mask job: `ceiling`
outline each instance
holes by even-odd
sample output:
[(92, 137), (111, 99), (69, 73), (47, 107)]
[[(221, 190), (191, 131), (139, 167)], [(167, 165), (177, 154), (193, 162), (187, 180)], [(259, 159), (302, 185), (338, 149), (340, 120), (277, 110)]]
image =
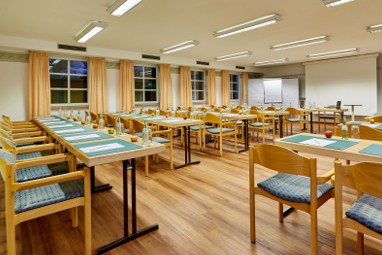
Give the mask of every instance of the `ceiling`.
[[(9, 0), (0, 2), (0, 35), (38, 39), (44, 41), (88, 47), (92, 47), (156, 55), (161, 55), (160, 49), (189, 40), (199, 40), (199, 46), (170, 54), (175, 58), (214, 62), (215, 57), (246, 50), (252, 51), (252, 56), (226, 61), (228, 64), (252, 67), (254, 62), (288, 57), (291, 63), (307, 62), (306, 54), (324, 52), (357, 47), (361, 54), (382, 52), (382, 33), (369, 34), (364, 30), (367, 26), (382, 23), (382, 0), (359, 0), (335, 7), (328, 8), (319, 0), (152, 0), (144, 0), (131, 11), (120, 17), (111, 16), (106, 10), (113, 0), (67, 0), (63, 1), (45, 0)], [(280, 14), (282, 20), (276, 24), (220, 39), (213, 37), (214, 31), (257, 18), (272, 13)], [(108, 22), (107, 28), (84, 44), (76, 43), (73, 38), (91, 19)], [(330, 38), (329, 42), (279, 51), (270, 51), (272, 45), (315, 37), (327, 34)], [(0, 47), (10, 49), (22, 46), (8, 45), (0, 40)]]

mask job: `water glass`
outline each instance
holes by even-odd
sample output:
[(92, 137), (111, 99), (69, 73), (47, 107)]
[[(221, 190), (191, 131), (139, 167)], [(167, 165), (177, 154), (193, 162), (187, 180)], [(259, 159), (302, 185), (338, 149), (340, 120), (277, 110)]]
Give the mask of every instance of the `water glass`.
[(360, 137), (360, 133), (359, 126), (357, 125), (352, 125), (351, 134), (352, 138), (357, 139), (361, 138)]

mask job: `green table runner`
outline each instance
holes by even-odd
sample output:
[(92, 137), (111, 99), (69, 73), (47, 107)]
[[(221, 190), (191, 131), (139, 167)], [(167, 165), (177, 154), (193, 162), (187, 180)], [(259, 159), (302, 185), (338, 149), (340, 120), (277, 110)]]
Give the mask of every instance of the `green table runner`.
[(87, 133), (79, 133), (62, 135), (62, 138), (71, 143), (75, 143), (80, 142), (97, 140), (104, 139), (113, 138), (113, 136), (105, 133), (103, 132), (89, 132)]
[(142, 146), (133, 143), (120, 139), (116, 139), (114, 140), (102, 141), (89, 143), (85, 144), (79, 144), (74, 146), (79, 149), (84, 153), (89, 156), (97, 156), (104, 155), (132, 150), (134, 150), (142, 148)]
[(360, 152), (360, 153), (376, 155), (378, 156), (382, 156), (382, 145), (372, 144), (365, 148), (358, 152)]
[(299, 135), (301, 136), (297, 136), (285, 138), (281, 139), (281, 141), (289, 142), (294, 143), (300, 143), (314, 138), (319, 139), (332, 141), (336, 141), (335, 142), (323, 147), (327, 148), (339, 150), (344, 150), (356, 144), (358, 144), (358, 142), (353, 141), (336, 139), (320, 137), (316, 137), (304, 135)]

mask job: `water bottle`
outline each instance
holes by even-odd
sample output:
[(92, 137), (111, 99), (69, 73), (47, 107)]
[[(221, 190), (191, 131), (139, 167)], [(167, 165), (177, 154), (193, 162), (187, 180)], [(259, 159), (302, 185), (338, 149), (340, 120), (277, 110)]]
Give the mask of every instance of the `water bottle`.
[(82, 118), (81, 113), (79, 109), (77, 115), (77, 119), (80, 123)]
[(190, 115), (190, 119), (192, 119), (192, 121), (195, 117), (194, 111), (192, 110), (191, 109)]
[(123, 136), (124, 134), (123, 125), (120, 120), (120, 116), (118, 116), (117, 119), (116, 128), (115, 126), (116, 131), (116, 135), (119, 136)]
[(156, 116), (158, 117), (160, 113), (159, 107), (157, 107), (156, 110)]
[(341, 129), (341, 133), (342, 139), (343, 139), (347, 140), (348, 138), (348, 128), (347, 124), (346, 117), (343, 117), (343, 121)]
[(86, 124), (90, 126), (91, 124), (91, 116), (89, 112), (88, 113), (86, 116)]
[(151, 139), (151, 131), (147, 126), (146, 121), (144, 121), (144, 126), (142, 132), (142, 146), (150, 146), (151, 144), (150, 137)]
[(100, 130), (104, 129), (105, 122), (104, 121), (103, 116), (104, 115), (100, 114), (99, 123), (98, 127)]

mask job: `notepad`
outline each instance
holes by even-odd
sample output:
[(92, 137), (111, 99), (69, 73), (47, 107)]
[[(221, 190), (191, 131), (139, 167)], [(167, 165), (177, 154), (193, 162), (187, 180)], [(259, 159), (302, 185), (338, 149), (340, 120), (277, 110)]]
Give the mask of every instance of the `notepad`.
[(95, 146), (80, 148), (81, 151), (85, 153), (90, 153), (103, 151), (119, 149), (119, 148), (123, 148), (124, 146), (118, 143), (111, 143), (109, 144), (104, 144)]
[(82, 128), (79, 128), (75, 129), (69, 129), (61, 130), (53, 131), (58, 134), (67, 133), (79, 132), (83, 132), (87, 130)]
[(336, 142), (337, 141), (324, 140), (326, 139), (311, 138), (313, 139), (309, 139), (301, 142), (299, 143), (313, 146), (323, 147), (327, 146)]
[(56, 128), (71, 127), (75, 125), (73, 124), (61, 124), (59, 125), (53, 125), (48, 127), (52, 129)]
[(64, 138), (68, 141), (69, 141), (86, 140), (92, 138), (100, 138), (100, 135), (96, 134), (86, 134), (88, 135), (84, 135), (68, 136)]

